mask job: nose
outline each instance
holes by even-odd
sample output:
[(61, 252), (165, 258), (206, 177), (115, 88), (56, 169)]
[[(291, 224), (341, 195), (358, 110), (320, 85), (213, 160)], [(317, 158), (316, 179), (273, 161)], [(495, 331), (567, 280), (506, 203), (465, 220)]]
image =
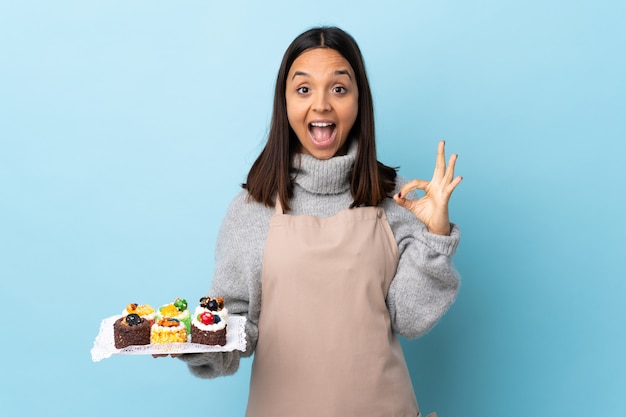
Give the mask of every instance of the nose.
[(314, 96), (313, 109), (314, 110), (318, 112), (323, 112), (330, 111), (331, 109), (330, 101), (328, 100), (328, 96), (326, 92), (320, 92)]

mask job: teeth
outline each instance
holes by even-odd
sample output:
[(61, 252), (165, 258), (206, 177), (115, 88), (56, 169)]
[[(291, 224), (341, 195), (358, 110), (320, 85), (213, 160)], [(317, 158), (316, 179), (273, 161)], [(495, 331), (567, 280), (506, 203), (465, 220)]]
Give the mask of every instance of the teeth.
[(333, 123), (321, 122), (314, 122), (310, 124), (315, 127), (328, 127), (333, 125)]

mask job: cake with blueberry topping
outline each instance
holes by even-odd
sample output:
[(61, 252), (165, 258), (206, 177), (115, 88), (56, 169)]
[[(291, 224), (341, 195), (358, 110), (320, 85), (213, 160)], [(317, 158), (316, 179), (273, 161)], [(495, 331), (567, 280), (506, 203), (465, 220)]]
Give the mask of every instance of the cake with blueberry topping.
[(126, 316), (130, 314), (136, 314), (145, 319), (149, 321), (151, 325), (154, 323), (155, 317), (155, 312), (153, 308), (149, 305), (145, 304), (144, 305), (140, 305), (136, 303), (129, 303), (126, 307), (122, 313), (122, 316)]
[(185, 324), (177, 319), (169, 317), (164, 317), (159, 319), (152, 325), (151, 329), (150, 342), (154, 344), (176, 342), (187, 342), (187, 330)]
[(226, 337), (228, 317), (228, 311), (224, 306), (224, 302), (223, 298), (212, 298), (207, 296), (200, 299), (199, 306), (196, 307), (194, 314), (191, 320), (191, 342), (208, 345), (217, 345), (224, 346), (226, 343)]
[(149, 321), (141, 317), (138, 314), (132, 313), (116, 320), (113, 325), (114, 333), (114, 344), (117, 349), (121, 349), (133, 345), (145, 345), (150, 344), (151, 329), (151, 325)]
[(174, 302), (172, 303), (161, 306), (156, 313), (156, 319), (157, 321), (163, 318), (170, 318), (175, 319), (181, 322), (185, 325), (186, 331), (188, 333), (190, 332), (191, 322), (190, 314), (188, 310), (188, 305), (186, 300), (181, 298), (176, 298)]

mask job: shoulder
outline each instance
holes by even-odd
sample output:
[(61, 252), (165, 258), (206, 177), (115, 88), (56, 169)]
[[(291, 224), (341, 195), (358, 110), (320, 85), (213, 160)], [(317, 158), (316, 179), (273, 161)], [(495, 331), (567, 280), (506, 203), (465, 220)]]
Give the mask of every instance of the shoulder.
[(395, 179), (395, 184), (394, 193), (397, 193), (403, 185), (409, 182), (409, 181), (410, 180), (405, 177), (398, 174)]
[(248, 192), (245, 190), (241, 190), (231, 201), (225, 215), (223, 222), (223, 226), (228, 227), (240, 228), (241, 227), (246, 228), (254, 225), (258, 225), (261, 220), (270, 218), (274, 211), (274, 209), (257, 202), (250, 198)]
[(243, 190), (232, 199), (223, 219), (219, 230), (216, 247), (216, 254), (217, 258), (227, 258), (235, 254), (248, 253), (255, 251), (260, 247), (265, 240), (269, 226), (270, 219), (275, 209), (267, 207), (248, 198), (248, 192)]

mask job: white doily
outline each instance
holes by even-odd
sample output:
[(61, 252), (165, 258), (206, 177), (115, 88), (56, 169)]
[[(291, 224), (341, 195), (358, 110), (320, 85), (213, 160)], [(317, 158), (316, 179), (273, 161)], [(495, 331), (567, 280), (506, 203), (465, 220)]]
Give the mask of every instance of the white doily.
[(110, 357), (114, 354), (177, 354), (207, 352), (232, 351), (235, 350), (245, 351), (246, 347), (245, 326), (246, 318), (243, 316), (233, 315), (229, 315), (228, 322), (226, 340), (226, 345), (222, 346), (212, 346), (188, 342), (186, 343), (172, 343), (152, 344), (140, 346), (131, 346), (121, 349), (116, 349), (114, 345), (113, 328), (113, 323), (122, 315), (117, 315), (102, 320), (99, 332), (94, 341), (94, 344), (91, 350), (92, 361), (97, 362)]

